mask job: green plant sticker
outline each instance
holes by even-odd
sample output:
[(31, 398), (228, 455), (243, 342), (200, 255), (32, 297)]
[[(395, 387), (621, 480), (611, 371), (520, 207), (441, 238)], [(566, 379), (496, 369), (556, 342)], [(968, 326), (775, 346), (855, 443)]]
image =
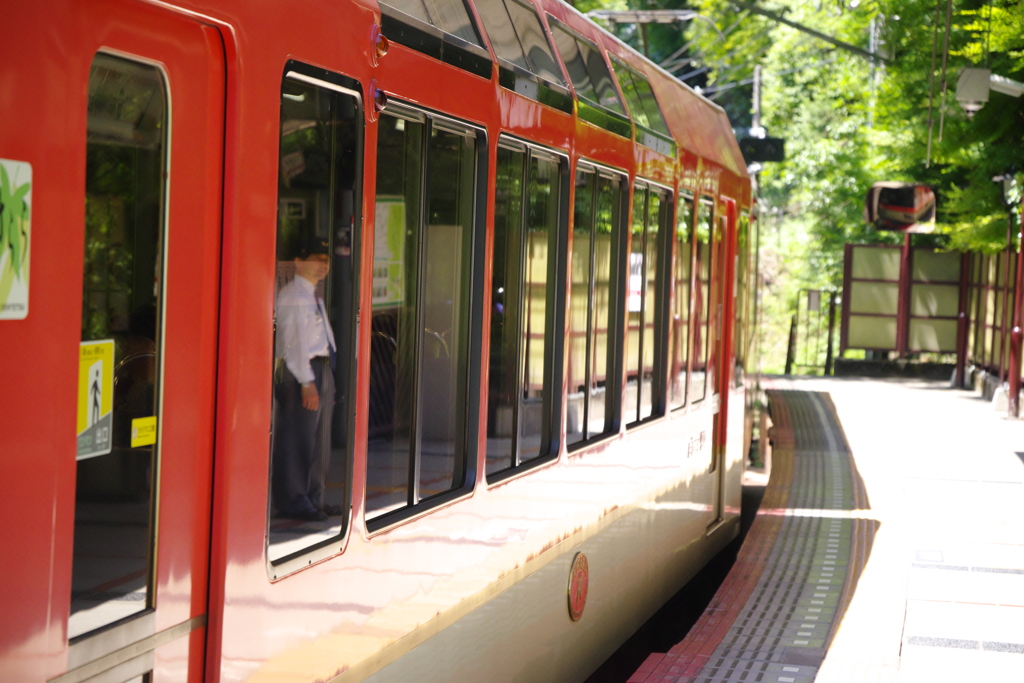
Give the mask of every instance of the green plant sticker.
[(31, 202), (32, 168), (30, 163), (0, 159), (0, 320), (6, 319), (19, 320), (28, 316), (31, 220)]

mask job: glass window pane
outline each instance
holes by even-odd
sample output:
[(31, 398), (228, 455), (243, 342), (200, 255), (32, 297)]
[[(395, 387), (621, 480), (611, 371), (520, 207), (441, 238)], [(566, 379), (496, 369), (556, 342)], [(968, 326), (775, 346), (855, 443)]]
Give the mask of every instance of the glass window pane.
[(383, 0), (381, 4), (395, 8), (411, 16), (474, 45), (483, 45), (463, 0)]
[(549, 17), (549, 22), (555, 42), (578, 96), (619, 113), (625, 113), (606, 63), (600, 49), (562, 25), (556, 20)]
[(529, 63), (531, 72), (549, 81), (564, 85), (565, 81), (561, 71), (554, 58), (544, 30), (536, 11), (532, 6), (527, 6), (513, 0), (504, 0), (523, 50)]
[(621, 89), (628, 105), (630, 115), (636, 123), (645, 127), (650, 128), (651, 126), (645, 108), (635, 87), (633, 79), (633, 72), (624, 65), (613, 58), (612, 62), (615, 73)]
[(642, 362), (641, 340), (643, 321), (644, 275), (644, 251), (645, 223), (647, 208), (647, 191), (643, 186), (634, 188), (633, 208), (627, 301), (627, 338), (625, 360), (626, 381), (625, 404), (625, 418), (627, 423), (633, 423), (639, 419), (640, 381)]
[[(465, 475), (466, 386), (468, 362), (470, 270), (476, 170), (476, 138), (446, 130), (426, 117), (416, 121), (386, 114), (381, 118), (378, 135), (378, 179), (374, 244), (375, 277), (373, 303), (367, 480), (367, 515), (372, 517), (407, 506), (459, 486)], [(425, 184), (425, 212), (420, 186)]]
[(487, 445), (487, 473), (491, 474), (514, 466), (513, 458), (518, 366), (517, 322), (519, 318), (519, 304), (522, 212), (523, 208), (523, 182), (526, 154), (499, 147), (498, 154), (495, 207), (491, 313)]
[(673, 272), (674, 300), (670, 330), (669, 352), (670, 364), (670, 407), (674, 409), (683, 406), (685, 402), (689, 338), (690, 280), (691, 266), (691, 237), (693, 226), (693, 199), (680, 194), (678, 203), (679, 207), (674, 238), (675, 244), (675, 258)]
[(591, 326), (592, 348), (592, 368), (590, 376), (588, 427), (590, 436), (602, 434), (614, 426), (609, 413), (618, 406), (606, 390), (616, 390), (616, 383), (609, 373), (614, 366), (611, 355), (617, 350), (611, 336), (612, 308), (615, 304), (613, 293), (618, 290), (612, 283), (614, 246), (621, 219), (623, 193), (621, 180), (603, 177), (598, 178), (594, 231), (593, 310), (593, 321)]
[(693, 352), (692, 400), (697, 402), (706, 396), (707, 371), (709, 356), (709, 322), (711, 254), (711, 236), (714, 229), (712, 204), (702, 201), (698, 203), (697, 233), (697, 276), (695, 281), (696, 291), (694, 316), (696, 327), (696, 335)]
[(559, 207), (559, 180), (558, 165), (555, 161), (532, 158), (529, 173), (529, 200), (526, 227), (523, 304), (521, 337), (523, 366), (521, 370), (522, 383), (519, 415), (520, 463), (550, 453), (552, 404), (554, 400), (549, 357), (554, 331), (555, 316), (548, 314), (549, 279), (556, 251)]
[(361, 126), (358, 102), (353, 96), (286, 77), (282, 89), (277, 249), (278, 257), (275, 296), (275, 341), (271, 462), (271, 516), (268, 535), (268, 558), (274, 562), (342, 533), (348, 509), (348, 451), (346, 395), (349, 384), (353, 295), (352, 230), (358, 171), (358, 151)]
[[(165, 139), (168, 127), (165, 84), (157, 68), (102, 54), (95, 57), (89, 75), (85, 199), (86, 211), (81, 352), (99, 352), (97, 366), (113, 363), (113, 397), (108, 413), (87, 411), (87, 427), (78, 437), (78, 450), (69, 639), (81, 635), (147, 609), (153, 604), (150, 579), (154, 549), (153, 518), (158, 460), (156, 434), (159, 398), (160, 332), (164, 274), (162, 264), (166, 163)], [(152, 438), (139, 438), (137, 427), (152, 425)]]
[(474, 4), (479, 13), (489, 39), (497, 57), (529, 71), (530, 66), (510, 17), (504, 0), (476, 0)]
[(650, 84), (648, 80), (642, 75), (634, 72), (632, 75), (632, 80), (638, 96), (640, 103), (643, 107), (648, 121), (648, 126), (657, 132), (669, 136), (670, 133)]
[(569, 355), (567, 417), (566, 425), (567, 441), (570, 445), (586, 439), (586, 420), (588, 373), (590, 368), (589, 337), (591, 290), (593, 266), (592, 257), (592, 230), (594, 219), (594, 203), (597, 177), (595, 173), (577, 170), (575, 181), (574, 222), (572, 243), (569, 336), (567, 351)]
[(374, 282), (371, 344), (366, 507), (368, 516), (408, 505), (411, 498), (410, 479), (410, 459), (413, 446), (414, 380), (417, 320), (418, 243), (425, 124), (385, 115), (380, 118), (378, 130), (378, 161), (374, 250)]
[(649, 195), (644, 252), (644, 296), (641, 359), (642, 374), (639, 418), (644, 419), (654, 414), (656, 402), (660, 404), (661, 400), (655, 400), (655, 393), (661, 387), (662, 367), (656, 356), (655, 332), (657, 328), (657, 318), (662, 296), (662, 288), (658, 276), (658, 250), (660, 225), (665, 221), (667, 205), (659, 191), (650, 190)]
[(614, 81), (600, 50), (579, 38), (577, 41), (597, 97), (597, 102), (602, 106), (620, 113), (626, 114), (619, 95), (615, 88)]
[(383, 0), (380, 4), (385, 7), (389, 6), (399, 10), (410, 16), (415, 18), (425, 23), (433, 25), (430, 15), (423, 0)]
[(740, 213), (737, 229), (737, 252), (734, 285), (735, 300), (733, 344), (733, 349), (735, 366), (733, 376), (735, 386), (742, 386), (743, 380), (743, 368), (747, 351), (746, 346), (748, 331), (748, 261), (750, 256), (749, 247), (749, 219), (747, 213)]
[(581, 51), (575, 36), (553, 21), (549, 20), (552, 27), (552, 34), (557, 48), (565, 65), (577, 95), (593, 102), (598, 102), (598, 97), (591, 80), (586, 61)]
[(452, 489), (460, 483), (459, 459), (464, 456), (460, 434), (463, 428), (465, 371), (467, 364), (470, 245), (474, 204), (475, 146), (474, 139), (435, 128), (431, 131), (427, 167), (428, 200), (426, 233), (423, 237), (423, 277), (420, 284), (422, 305), (417, 419), (419, 435), (418, 482), (420, 499)]

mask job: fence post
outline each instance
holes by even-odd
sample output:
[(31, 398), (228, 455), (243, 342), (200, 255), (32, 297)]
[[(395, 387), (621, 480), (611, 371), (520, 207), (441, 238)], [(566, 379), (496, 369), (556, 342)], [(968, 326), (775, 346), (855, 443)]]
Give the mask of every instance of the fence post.
[(1011, 328), (1008, 341), (1010, 345), (1009, 353), (1008, 402), (1008, 413), (1011, 418), (1020, 418), (1020, 400), (1022, 361), (1022, 351), (1024, 351), (1024, 334), (1022, 330), (1024, 311), (1024, 268), (1024, 206), (1022, 206), (1021, 227), (1014, 286), (1014, 297)]
[(836, 301), (836, 292), (833, 291), (829, 293), (829, 317), (825, 366), (824, 374), (828, 376), (833, 374), (833, 364), (834, 360), (833, 355), (835, 315)]
[(911, 267), (912, 252), (911, 247), (911, 234), (907, 232), (904, 236), (904, 241), (901, 252), (900, 275), (898, 290), (897, 329), (896, 349), (898, 358), (905, 358), (908, 354), (909, 342), (909, 320), (912, 276)]
[(967, 251), (961, 254), (961, 268), (957, 337), (957, 355), (954, 378), (954, 385), (958, 388), (966, 388), (965, 372), (968, 349), (968, 336), (970, 321), (968, 314), (970, 295), (971, 270), (973, 265), (973, 260)]
[(785, 375), (791, 375), (794, 361), (796, 346), (797, 322), (797, 314), (793, 314), (791, 321), (791, 326), (789, 336), (785, 369)]

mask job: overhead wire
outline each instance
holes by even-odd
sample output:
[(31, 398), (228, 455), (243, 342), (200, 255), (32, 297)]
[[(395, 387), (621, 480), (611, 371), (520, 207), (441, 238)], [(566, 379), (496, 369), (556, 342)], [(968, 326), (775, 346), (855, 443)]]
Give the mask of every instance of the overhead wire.
[[(695, 37), (688, 41), (682, 46), (659, 64), (663, 68), (669, 70), (677, 65), (672, 63), (680, 58), (699, 38)], [(750, 14), (749, 11), (744, 10), (736, 20), (727, 28), (721, 32), (722, 38), (726, 37)], [(692, 61), (692, 59), (682, 61)]]
[[(701, 89), (701, 93), (709, 97), (709, 99), (715, 99), (709, 94), (716, 95), (721, 92), (745, 85), (752, 84), (755, 78), (751, 77), (718, 85), (709, 86)], [(824, 59), (817, 62), (796, 67), (780, 71), (770, 72), (776, 76), (783, 76), (810, 68), (815, 68), (826, 64), (833, 63), (837, 58), (834, 52), (828, 59)]]

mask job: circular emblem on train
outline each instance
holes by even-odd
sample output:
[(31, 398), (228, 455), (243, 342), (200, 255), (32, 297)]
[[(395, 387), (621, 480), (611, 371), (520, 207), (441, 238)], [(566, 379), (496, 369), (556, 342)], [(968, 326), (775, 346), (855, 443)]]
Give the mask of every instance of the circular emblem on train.
[(573, 621), (577, 621), (581, 618), (587, 599), (589, 575), (588, 561), (583, 553), (579, 552), (574, 557), (570, 572), (568, 586), (568, 602), (569, 616)]

